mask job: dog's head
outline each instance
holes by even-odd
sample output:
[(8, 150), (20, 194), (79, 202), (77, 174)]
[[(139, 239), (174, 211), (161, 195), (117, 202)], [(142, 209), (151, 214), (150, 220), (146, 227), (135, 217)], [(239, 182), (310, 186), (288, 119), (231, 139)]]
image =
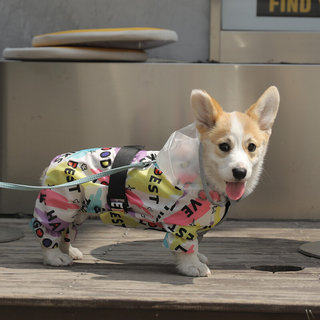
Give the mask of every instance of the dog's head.
[(278, 89), (273, 86), (266, 90), (258, 100), (245, 113), (237, 112), (228, 113), (223, 110), (217, 101), (204, 91), (200, 90), (193, 90), (191, 96), (191, 103), (194, 111), (197, 129), (200, 135), (200, 139), (203, 146), (203, 162), (204, 170), (208, 184), (211, 188), (220, 193), (225, 194), (232, 200), (239, 200), (241, 197), (249, 195), (253, 190), (258, 182), (262, 169), (263, 160), (265, 155), (273, 123), (276, 117), (280, 101)]

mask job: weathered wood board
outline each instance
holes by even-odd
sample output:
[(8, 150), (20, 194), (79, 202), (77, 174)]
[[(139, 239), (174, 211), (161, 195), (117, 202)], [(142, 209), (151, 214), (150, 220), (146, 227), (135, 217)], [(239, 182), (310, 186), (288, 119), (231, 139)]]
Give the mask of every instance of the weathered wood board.
[[(320, 240), (320, 222), (244, 221), (227, 221), (206, 235), (200, 246), (201, 251), (209, 258), (212, 275), (207, 278), (193, 278), (180, 275), (176, 273), (171, 254), (161, 244), (164, 234), (160, 232), (149, 230), (126, 229), (107, 226), (96, 220), (89, 220), (81, 227), (75, 244), (84, 254), (84, 260), (75, 262), (71, 267), (58, 268), (43, 266), (38, 242), (34, 239), (26, 219), (0, 219), (0, 227), (15, 227), (23, 231), (25, 235), (22, 239), (12, 242), (0, 244), (0, 320), (1, 314), (10, 314), (10, 320), (14, 319), (14, 310), (23, 314), (28, 309), (54, 308), (56, 318), (59, 308), (64, 311), (65, 319), (82, 319), (88, 310), (105, 315), (109, 309), (108, 320), (115, 312), (115, 318), (120, 319), (122, 313), (127, 320), (126, 310), (131, 316), (137, 312), (142, 320), (145, 310), (152, 311), (153, 318), (163, 318), (186, 313), (193, 318), (193, 312), (203, 312), (202, 319), (206, 319), (204, 315), (221, 314), (227, 319), (241, 315), (246, 319), (256, 319), (268, 315), (278, 316), (291, 314), (292, 319), (309, 319), (320, 317), (320, 260), (302, 255), (297, 250), (303, 242)], [(302, 268), (302, 271), (273, 272), (253, 270), (253, 266), (294, 266)], [(47, 315), (43, 318), (49, 320), (51, 316)]]

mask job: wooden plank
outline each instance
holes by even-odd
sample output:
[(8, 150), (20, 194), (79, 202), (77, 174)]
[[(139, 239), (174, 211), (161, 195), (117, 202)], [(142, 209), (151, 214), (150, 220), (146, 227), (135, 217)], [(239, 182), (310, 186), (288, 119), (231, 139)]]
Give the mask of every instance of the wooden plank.
[[(41, 262), (40, 249), (29, 228), (27, 220), (0, 219), (0, 225), (20, 228), (25, 234), (24, 239), (0, 245), (0, 307), (18, 306), (25, 307), (37, 305), (49, 308), (53, 306), (81, 308), (113, 308), (116, 304), (121, 309), (143, 309), (154, 308), (158, 310), (195, 310), (230, 313), (245, 312), (264, 312), (284, 314), (290, 312), (306, 317), (306, 310), (311, 309), (314, 315), (320, 314), (320, 260), (304, 256), (298, 252), (298, 247), (302, 242), (319, 240), (320, 222), (271, 222), (227, 221), (215, 230), (207, 234), (200, 246), (202, 252), (209, 258), (212, 275), (207, 278), (194, 278), (182, 276), (176, 273), (171, 255), (161, 244), (164, 233), (149, 230), (125, 229), (106, 226), (95, 220), (87, 221), (80, 230), (75, 246), (80, 248), (84, 253), (84, 259), (75, 263), (70, 267), (59, 268), (43, 266)], [(256, 265), (287, 265), (300, 266), (303, 270), (292, 272), (276, 272), (258, 271), (250, 268)]]

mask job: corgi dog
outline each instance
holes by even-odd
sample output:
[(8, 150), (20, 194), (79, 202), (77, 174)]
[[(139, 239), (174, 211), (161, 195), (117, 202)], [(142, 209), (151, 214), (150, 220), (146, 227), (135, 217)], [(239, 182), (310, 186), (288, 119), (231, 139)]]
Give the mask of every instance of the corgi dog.
[(184, 171), (184, 176), (179, 177), (179, 183), (174, 183), (167, 176), (157, 151), (146, 151), (140, 148), (97, 148), (65, 153), (54, 158), (45, 172), (43, 178), (43, 186), (58, 185), (98, 173), (121, 164), (142, 162), (150, 159), (155, 161), (142, 168), (130, 169), (118, 177), (104, 177), (84, 184), (52, 190), (44, 188), (39, 194), (36, 203), (31, 227), (42, 248), (44, 264), (55, 266), (71, 265), (73, 261), (82, 258), (82, 252), (70, 244), (74, 239), (77, 227), (92, 213), (99, 214), (104, 223), (125, 227), (138, 227), (166, 231), (163, 245), (174, 253), (177, 269), (183, 275), (196, 277), (210, 275), (207, 258), (199, 252), (198, 245), (204, 234), (220, 222), (225, 217), (232, 200), (238, 201), (249, 195), (257, 185), (262, 169), (273, 124), (278, 111), (280, 98), (277, 88), (273, 86), (265, 91), (257, 101), (244, 113), (235, 111), (230, 113), (225, 112), (216, 100), (203, 90), (193, 90), (191, 94), (191, 105), (194, 113), (196, 136), (200, 152), (192, 154), (181, 142), (177, 144), (182, 159), (199, 157), (200, 174), (192, 175), (188, 169)]

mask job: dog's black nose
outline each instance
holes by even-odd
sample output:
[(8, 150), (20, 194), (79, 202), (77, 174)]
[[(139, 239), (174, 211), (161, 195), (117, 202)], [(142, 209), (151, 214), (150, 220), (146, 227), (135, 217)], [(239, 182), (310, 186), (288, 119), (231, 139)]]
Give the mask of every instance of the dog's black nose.
[(235, 179), (240, 180), (244, 179), (247, 173), (247, 170), (244, 168), (234, 168), (233, 170), (232, 168), (233, 175)]

